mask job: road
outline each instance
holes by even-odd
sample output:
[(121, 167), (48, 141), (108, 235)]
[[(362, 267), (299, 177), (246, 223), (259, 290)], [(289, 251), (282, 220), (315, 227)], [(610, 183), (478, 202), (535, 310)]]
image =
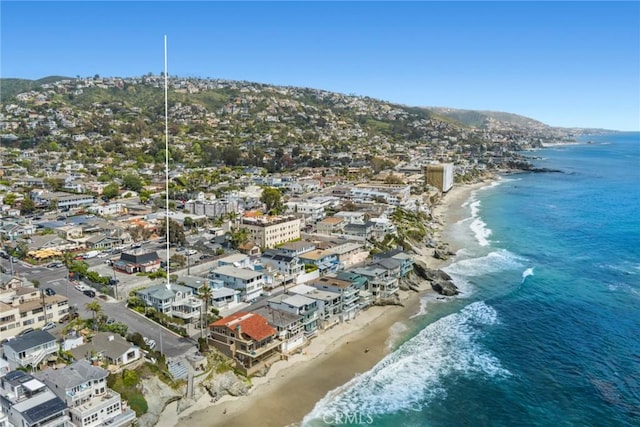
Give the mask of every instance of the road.
[[(156, 341), (158, 350), (162, 349), (167, 357), (176, 357), (193, 351), (196, 342), (190, 339), (179, 337), (143, 316), (126, 308), (126, 301), (117, 301), (111, 298), (107, 300), (103, 299), (99, 295), (94, 298), (88, 297), (76, 289), (73, 283), (68, 280), (66, 268), (48, 268), (44, 266), (32, 266), (19, 260), (14, 266), (14, 270), (19, 276), (31, 281), (36, 280), (40, 283), (40, 289), (51, 288), (58, 294), (68, 297), (70, 307), (75, 307), (82, 318), (91, 318), (93, 313), (86, 309), (86, 304), (94, 300), (99, 302), (105, 315), (127, 325), (129, 333), (137, 332)], [(9, 260), (1, 259), (0, 264), (9, 272)]]

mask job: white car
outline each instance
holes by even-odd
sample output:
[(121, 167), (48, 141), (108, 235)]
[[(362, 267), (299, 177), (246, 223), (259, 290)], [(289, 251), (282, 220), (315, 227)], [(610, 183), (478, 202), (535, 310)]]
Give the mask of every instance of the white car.
[(53, 322), (49, 322), (46, 324), (41, 328), (43, 331), (55, 328), (56, 324)]
[(187, 249), (187, 253), (189, 256), (197, 254), (197, 251), (192, 249), (188, 250)]
[(105, 252), (103, 252), (99, 254), (96, 256), (99, 258), (105, 258), (109, 256), (109, 254)]
[(145, 343), (150, 349), (154, 349), (156, 345), (156, 344), (155, 340), (147, 338), (148, 337), (143, 337), (143, 339)]

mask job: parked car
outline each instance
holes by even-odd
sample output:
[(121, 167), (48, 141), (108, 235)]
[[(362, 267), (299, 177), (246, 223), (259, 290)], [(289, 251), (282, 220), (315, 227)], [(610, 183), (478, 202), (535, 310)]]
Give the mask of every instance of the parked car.
[(42, 329), (43, 330), (47, 330), (55, 328), (55, 326), (56, 326), (54, 322), (49, 322), (43, 326)]
[(17, 334), (17, 336), (23, 336), (34, 331), (34, 329), (30, 327), (25, 329), (24, 330)]
[(155, 340), (147, 338), (148, 337), (143, 337), (143, 339), (145, 343), (150, 349), (154, 349), (156, 347), (156, 343)]
[(187, 251), (187, 255), (189, 255), (189, 256), (197, 254), (197, 251), (192, 249), (190, 249)]
[(180, 252), (185, 251), (185, 248), (181, 246), (182, 247), (178, 247), (176, 250), (176, 252)]
[(67, 321), (75, 319), (79, 317), (79, 314), (76, 312), (72, 313), (69, 313), (63, 316), (59, 321), (59, 323), (63, 323)]
[(44, 291), (44, 292), (47, 296), (51, 296), (56, 295), (56, 292), (51, 288), (46, 288)]
[(109, 318), (106, 322), (107, 325), (111, 325), (115, 323), (116, 322), (115, 319), (110, 318), (110, 320)]
[(96, 295), (95, 291), (91, 290), (84, 290), (83, 293), (87, 296), (92, 298), (96, 296)]

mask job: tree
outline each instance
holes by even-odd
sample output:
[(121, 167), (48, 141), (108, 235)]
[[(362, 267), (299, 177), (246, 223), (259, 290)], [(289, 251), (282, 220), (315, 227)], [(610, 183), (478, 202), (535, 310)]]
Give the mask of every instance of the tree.
[(22, 215), (26, 215), (32, 213), (35, 209), (35, 204), (33, 200), (29, 197), (25, 197), (21, 202), (20, 207), (20, 212)]
[(143, 188), (143, 184), (142, 180), (138, 175), (128, 174), (123, 177), (122, 182), (122, 187), (125, 189), (134, 191), (138, 192)]
[(183, 223), (185, 228), (192, 228), (194, 224), (194, 220), (190, 216), (186, 216), (184, 219)]
[[(172, 244), (177, 244), (184, 245), (186, 242), (186, 240), (183, 228), (179, 223), (174, 220), (169, 219), (169, 242)], [(164, 219), (161, 226), (161, 235), (166, 236), (166, 225), (167, 221)]]
[(111, 183), (104, 187), (102, 194), (102, 196), (110, 200), (114, 198), (117, 198), (119, 194), (119, 188), (118, 184), (114, 182), (115, 183)]
[(97, 315), (102, 313), (102, 307), (98, 301), (93, 301), (88, 303), (87, 303), (85, 307), (93, 314), (94, 326), (96, 326), (95, 323)]
[(265, 204), (266, 213), (271, 214), (280, 214), (283, 210), (282, 195), (279, 189), (272, 187), (265, 187), (261, 196), (260, 201)]
[(4, 203), (10, 206), (11, 206), (15, 203), (17, 196), (15, 193), (8, 193), (4, 198)]
[(230, 235), (230, 242), (233, 248), (238, 249), (242, 245), (249, 241), (249, 237), (248, 230), (244, 228), (239, 229), (231, 232)]
[(198, 294), (204, 305), (204, 310), (201, 311), (201, 335), (203, 339), (205, 336), (205, 330), (207, 327), (209, 311), (209, 303), (211, 299), (212, 293), (210, 286), (207, 283), (198, 290)]

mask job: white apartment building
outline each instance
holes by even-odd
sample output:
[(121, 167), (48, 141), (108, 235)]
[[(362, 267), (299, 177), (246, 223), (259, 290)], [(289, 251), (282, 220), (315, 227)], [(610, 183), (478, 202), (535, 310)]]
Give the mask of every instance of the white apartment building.
[(240, 227), (247, 230), (249, 234), (249, 239), (262, 248), (270, 248), (282, 243), (298, 239), (300, 238), (300, 219), (290, 216), (282, 217), (271, 217), (243, 218)]
[(258, 271), (234, 267), (230, 265), (223, 266), (211, 269), (208, 278), (211, 280), (219, 280), (223, 282), (225, 287), (231, 289), (240, 291), (240, 296), (242, 301), (252, 301), (259, 297), (263, 291), (264, 283), (263, 273)]
[(317, 221), (323, 219), (326, 215), (325, 211), (324, 206), (318, 203), (313, 203), (301, 201), (291, 201), (285, 203), (286, 208), (286, 212), (290, 214), (302, 214), (307, 218), (313, 221)]

